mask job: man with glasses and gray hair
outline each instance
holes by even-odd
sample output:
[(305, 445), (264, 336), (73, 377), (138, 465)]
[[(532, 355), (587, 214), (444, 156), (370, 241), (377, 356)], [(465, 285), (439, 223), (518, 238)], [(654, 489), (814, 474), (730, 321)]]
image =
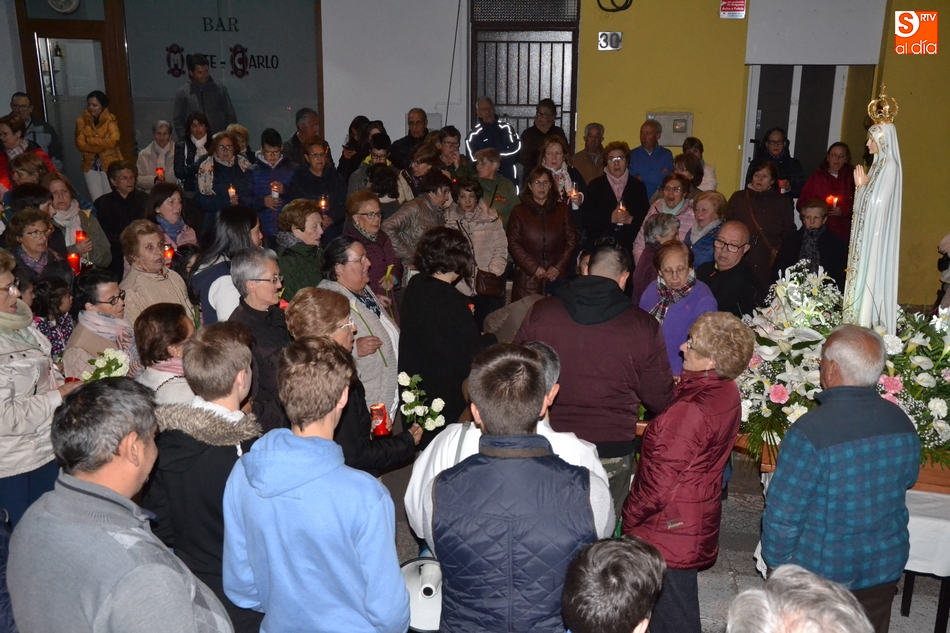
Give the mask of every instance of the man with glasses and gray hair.
[(107, 378), (85, 385), (67, 396), (53, 417), (51, 435), (56, 461), (62, 469), (53, 489), (30, 507), (12, 537), (7, 577), (14, 614), (19, 631), (51, 633), (84, 630), (103, 630), (132, 632), (177, 631), (196, 633), (233, 632), (230, 619), (217, 597), (152, 533), (146, 513), (132, 500), (149, 477), (157, 456), (155, 437), (158, 428), (151, 389), (126, 378)]
[(239, 305), (231, 314), (227, 321), (244, 324), (253, 335), (251, 350), (253, 358), (252, 373), (253, 380), (251, 394), (253, 410), (264, 432), (277, 428), (288, 428), (289, 424), (279, 401), (277, 378), (278, 362), (281, 352), (290, 342), (283, 311), (279, 306), (283, 278), (280, 274), (276, 252), (269, 249), (247, 248), (237, 251), (231, 261), (230, 272), (232, 281), (241, 296)]
[(740, 318), (746, 314), (751, 315), (754, 307), (760, 303), (762, 299), (757, 290), (757, 280), (751, 268), (742, 260), (750, 248), (750, 233), (746, 225), (738, 221), (729, 221), (722, 224), (714, 243), (714, 260), (696, 267), (696, 278), (710, 288), (720, 310), (730, 312)]
[(909, 555), (908, 512), (904, 494), (918, 479), (921, 448), (919, 436), (909, 416), (896, 404), (880, 396), (876, 387), (885, 367), (886, 353), (883, 338), (871, 329), (848, 324), (835, 328), (823, 345), (820, 367), (822, 391), (814, 397), (821, 405), (800, 417), (785, 433), (778, 456), (776, 471), (769, 487), (762, 524), (762, 556), (770, 568), (793, 563), (849, 589), (864, 608), (877, 633), (887, 633), (894, 594)]

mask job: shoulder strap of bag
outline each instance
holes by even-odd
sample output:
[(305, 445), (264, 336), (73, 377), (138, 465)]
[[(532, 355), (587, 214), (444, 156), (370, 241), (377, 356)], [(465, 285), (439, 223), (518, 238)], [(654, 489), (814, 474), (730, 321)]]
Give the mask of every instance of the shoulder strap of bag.
[(757, 231), (762, 238), (766, 245), (771, 251), (775, 251), (760, 225), (755, 215), (748, 189), (746, 189), (745, 193), (750, 210), (750, 216), (756, 227)]

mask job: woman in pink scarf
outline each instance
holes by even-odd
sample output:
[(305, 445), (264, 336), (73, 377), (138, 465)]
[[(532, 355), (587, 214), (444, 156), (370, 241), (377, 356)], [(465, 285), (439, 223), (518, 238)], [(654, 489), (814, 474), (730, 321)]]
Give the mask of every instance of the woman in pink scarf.
[(649, 208), (649, 204), (645, 185), (639, 180), (629, 175), (628, 168), (630, 149), (626, 142), (611, 142), (604, 149), (605, 160), (606, 164), (603, 175), (593, 179), (588, 185), (584, 203), (581, 208), (581, 217), (586, 237), (585, 248), (590, 249), (599, 238), (610, 236), (630, 250)]
[(155, 404), (191, 404), (195, 396), (185, 380), (182, 357), (185, 345), (194, 333), (195, 328), (191, 318), (180, 304), (168, 303), (159, 303), (146, 308), (135, 321), (135, 338), (141, 362), (145, 369), (135, 380), (155, 391)]

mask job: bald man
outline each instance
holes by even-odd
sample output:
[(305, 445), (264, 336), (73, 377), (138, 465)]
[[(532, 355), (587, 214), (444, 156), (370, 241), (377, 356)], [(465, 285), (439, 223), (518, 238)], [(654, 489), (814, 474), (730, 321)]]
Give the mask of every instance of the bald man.
[(844, 324), (835, 329), (823, 344), (820, 368), (822, 391), (815, 397), (821, 405), (800, 417), (787, 431), (780, 446), (777, 465), (769, 490), (762, 525), (762, 556), (771, 568), (791, 562), (834, 582), (843, 583), (861, 603), (877, 633), (887, 633), (897, 582), (902, 574), (909, 555), (908, 516), (904, 493), (917, 481), (921, 448), (915, 425), (899, 406), (881, 397), (875, 388), (886, 364), (884, 340), (871, 329)]
[(752, 314), (753, 309), (763, 299), (756, 290), (756, 278), (752, 270), (743, 260), (750, 247), (750, 232), (742, 222), (730, 221), (723, 224), (714, 243), (714, 260), (703, 264), (696, 269), (696, 279), (708, 285), (717, 301), (720, 310), (730, 312), (740, 318), (745, 314)]

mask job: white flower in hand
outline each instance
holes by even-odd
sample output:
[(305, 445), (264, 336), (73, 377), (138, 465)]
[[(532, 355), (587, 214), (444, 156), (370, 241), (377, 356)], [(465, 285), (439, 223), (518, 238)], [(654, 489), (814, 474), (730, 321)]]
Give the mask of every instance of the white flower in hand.
[(404, 403), (408, 404), (414, 401), (415, 397), (411, 391), (403, 391), (401, 397)]
[(399, 385), (405, 387), (409, 386), (411, 380), (409, 376), (406, 372), (400, 372), (397, 377), (397, 381)]
[(437, 398), (432, 401), (431, 407), (432, 411), (436, 413), (440, 413), (443, 409), (446, 403), (441, 398)]
[(420, 416), (421, 416), (425, 415), (428, 411), (428, 407), (421, 405), (415, 407), (414, 411), (415, 415)]
[(440, 415), (435, 418), (434, 422), (436, 427), (440, 427), (445, 425), (445, 419), (443, 415)]

